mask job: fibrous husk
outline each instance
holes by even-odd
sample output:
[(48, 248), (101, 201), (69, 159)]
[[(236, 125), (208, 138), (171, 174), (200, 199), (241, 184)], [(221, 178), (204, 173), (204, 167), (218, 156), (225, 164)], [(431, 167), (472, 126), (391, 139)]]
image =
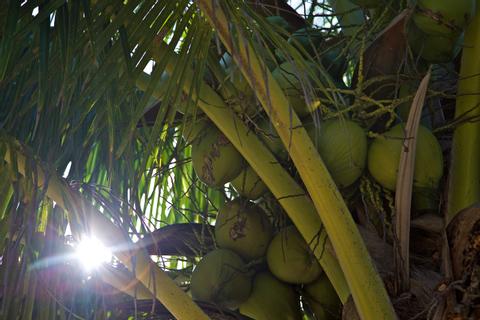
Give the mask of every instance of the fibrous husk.
[(239, 309), (240, 313), (257, 320), (269, 320), (273, 319), (296, 320), (302, 319), (300, 308), (299, 296), (292, 286), (281, 281), (276, 278), (269, 272), (261, 272), (255, 276), (253, 283), (253, 287), (251, 295), (245, 302), (240, 305)]
[[(397, 313), (399, 319), (409, 319), (422, 315), (426, 315), (432, 308), (435, 302), (434, 298), (437, 293), (438, 288), (442, 281), (441, 275), (434, 271), (414, 265), (411, 266), (410, 291), (395, 298), (393, 247), (380, 238), (375, 232), (364, 227), (358, 226), (360, 232), (370, 254), (380, 275), (384, 281), (387, 291), (392, 298), (392, 302)], [(344, 304), (342, 315), (342, 320), (355, 320), (360, 319), (353, 302), (351, 298)], [(414, 261), (415, 257), (411, 259)]]
[(246, 260), (251, 260), (264, 256), (273, 234), (272, 226), (264, 212), (260, 207), (250, 202), (243, 199), (236, 199), (226, 203), (219, 211), (215, 226), (215, 235), (218, 246), (224, 248), (234, 251)]
[(192, 272), (191, 283), (191, 293), (193, 298), (200, 301), (209, 302), (228, 308), (236, 308), (249, 297), (251, 290), (251, 277), (242, 259), (235, 252), (225, 249), (217, 249), (204, 256)]
[(294, 226), (290, 226), (281, 230), (272, 240), (268, 248), (267, 255), (267, 260), (269, 268), (273, 275), (279, 279), (288, 283), (298, 284), (305, 283), (309, 283), (315, 280), (322, 272), (321, 267), (302, 236)]
[(480, 217), (480, 203), (461, 211), (452, 219), (447, 228), (447, 232), (450, 249), (452, 270), (454, 279), (457, 283), (456, 287), (461, 289), (457, 291), (458, 303), (450, 311), (451, 314), (455, 314), (459, 319), (466, 319), (469, 317), (473, 319), (480, 317)]

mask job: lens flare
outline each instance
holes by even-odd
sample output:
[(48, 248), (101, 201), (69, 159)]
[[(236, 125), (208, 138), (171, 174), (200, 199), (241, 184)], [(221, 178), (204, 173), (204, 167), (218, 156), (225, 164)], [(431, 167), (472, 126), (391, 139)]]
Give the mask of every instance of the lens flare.
[(83, 266), (86, 271), (90, 271), (105, 263), (112, 261), (112, 254), (110, 250), (106, 247), (97, 239), (93, 237), (88, 237), (90, 238), (85, 238), (77, 245), (76, 250), (76, 255), (78, 260)]

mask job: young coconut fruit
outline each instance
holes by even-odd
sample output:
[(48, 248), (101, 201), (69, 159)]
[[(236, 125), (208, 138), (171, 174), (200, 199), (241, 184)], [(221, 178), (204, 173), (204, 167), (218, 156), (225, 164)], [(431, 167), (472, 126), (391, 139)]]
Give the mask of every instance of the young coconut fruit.
[(321, 30), (308, 27), (306, 28), (299, 29), (292, 34), (289, 39), (288, 42), (295, 45), (298, 44), (306, 50), (310, 55), (315, 56), (318, 52), (318, 48), (323, 40), (324, 36)]
[(254, 278), (252, 292), (249, 298), (239, 306), (240, 313), (256, 320), (269, 320), (273, 319), (296, 320), (302, 319), (302, 315), (300, 310), (299, 297), (295, 290), (292, 286), (280, 281), (273, 276), (269, 271), (258, 273)]
[(384, 0), (351, 0), (351, 2), (363, 8), (375, 8), (380, 6), (384, 3), (385, 5)]
[(181, 133), (182, 131), (182, 136), (185, 141), (189, 144), (193, 143), (202, 133), (204, 128), (208, 126), (214, 126), (211, 122), (204, 118), (187, 118), (185, 120), (180, 128)]
[(243, 199), (237, 199), (228, 202), (219, 210), (216, 221), (215, 228), (215, 237), (219, 247), (232, 250), (248, 261), (264, 256), (273, 234), (272, 227), (267, 217), (261, 208), (250, 202)]
[(223, 307), (235, 309), (248, 298), (251, 292), (251, 276), (243, 260), (235, 253), (229, 250), (223, 249), (217, 249), (205, 255), (192, 272), (191, 281), (191, 291), (192, 297), (196, 300), (213, 303)]
[[(387, 189), (394, 191), (396, 187), (397, 178), (400, 156), (403, 143), (405, 139), (404, 124), (398, 124), (382, 135), (377, 137), (370, 146), (368, 153), (368, 168), (370, 173), (377, 182)], [(414, 171), (413, 184), (413, 192), (420, 191), (422, 192), (416, 196), (433, 196), (443, 174), (443, 157), (441, 147), (435, 136), (424, 126), (420, 125), (418, 129)], [(428, 199), (421, 199), (423, 202)]]
[(339, 188), (347, 187), (354, 183), (361, 175), (366, 165), (367, 153), (367, 139), (365, 131), (359, 125), (352, 121), (344, 119), (329, 120), (320, 123), (319, 127), (315, 127), (313, 124), (306, 127), (308, 134), (316, 146), (319, 153), (333, 179)]
[(311, 62), (306, 62), (307, 69), (301, 68), (300, 64), (293, 61), (289, 61), (283, 63), (272, 72), (272, 75), (284, 92), (291, 106), (295, 111), (299, 117), (303, 117), (314, 111), (319, 106), (317, 103), (307, 104), (302, 84), (306, 85), (306, 82), (312, 78), (308, 76), (308, 70), (316, 72), (317, 66)]
[(258, 128), (257, 132), (258, 136), (271, 152), (279, 159), (284, 160), (288, 157), (288, 153), (281, 140), (281, 139), (276, 131), (273, 127), (272, 124), (268, 118), (262, 118), (258, 123)]
[(409, 24), (407, 34), (408, 43), (413, 52), (421, 57), (428, 62), (433, 63), (444, 63), (453, 60), (460, 51), (463, 40), (463, 34), (427, 34), (421, 30), (414, 24)]
[(293, 31), (292, 28), (288, 22), (281, 16), (269, 16), (265, 18), (269, 23), (278, 27), (285, 30), (290, 32)]
[(330, 320), (339, 319), (341, 315), (341, 302), (331, 283), (325, 274), (321, 274), (314, 282), (309, 284), (304, 287), (304, 293), (303, 295), (310, 309), (314, 313), (316, 320)]
[(290, 226), (285, 228), (272, 239), (267, 251), (267, 258), (268, 266), (272, 274), (282, 281), (295, 284), (308, 283), (314, 281), (322, 272), (321, 267), (302, 236), (294, 226)]
[(240, 174), (245, 164), (242, 156), (225, 136), (213, 125), (203, 126), (203, 131), (192, 144), (192, 162), (195, 172), (204, 183), (212, 187), (220, 187), (232, 180)]
[(224, 96), (231, 105), (234, 111), (240, 114), (246, 114), (251, 117), (258, 113), (260, 109), (257, 105), (255, 95), (249, 84), (238, 67), (233, 60), (232, 56), (227, 52), (221, 57), (220, 64), (227, 75), (225, 80), (231, 82), (236, 89), (238, 96), (230, 95), (230, 93), (222, 92)]
[(247, 81), (244, 77), (239, 68), (235, 63), (231, 55), (227, 52), (221, 57), (220, 64), (227, 74), (230, 80), (239, 91), (248, 95), (252, 95), (253, 93)]
[(475, 0), (459, 0), (455, 1), (447, 0), (418, 0), (416, 10), (412, 17), (416, 25), (424, 32), (430, 35), (440, 34), (449, 36), (461, 33), (475, 13)]
[(332, 38), (324, 42), (320, 50), (321, 58), (321, 62), (326, 71), (328, 72), (335, 81), (343, 83), (343, 76), (348, 66), (348, 63), (344, 51), (343, 53), (344, 48), (341, 44), (341, 38)]
[(268, 188), (251, 166), (247, 166), (240, 174), (237, 178), (234, 179), (231, 183), (235, 189), (241, 196), (250, 200), (256, 200), (269, 190)]

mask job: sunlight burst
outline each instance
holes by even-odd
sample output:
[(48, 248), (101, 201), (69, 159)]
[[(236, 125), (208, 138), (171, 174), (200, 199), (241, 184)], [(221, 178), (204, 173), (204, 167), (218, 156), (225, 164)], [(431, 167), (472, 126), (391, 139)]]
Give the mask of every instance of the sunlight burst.
[(80, 242), (76, 248), (76, 256), (79, 261), (87, 271), (91, 271), (99, 266), (103, 263), (111, 262), (112, 258), (112, 254), (110, 250), (102, 244), (99, 240), (94, 237), (87, 237)]

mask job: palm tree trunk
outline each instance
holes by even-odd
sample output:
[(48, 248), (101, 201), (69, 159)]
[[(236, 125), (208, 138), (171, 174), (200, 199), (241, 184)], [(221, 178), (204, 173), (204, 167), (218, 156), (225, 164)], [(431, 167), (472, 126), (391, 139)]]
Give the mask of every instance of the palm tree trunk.
[(363, 319), (396, 319), (396, 315), (382, 281), (373, 264), (368, 252), (348, 209), (319, 155), (296, 114), (291, 111), (284, 94), (266, 67), (260, 62), (251, 46), (240, 36), (236, 39), (231, 34), (228, 25), (228, 21), (221, 7), (213, 0), (198, 0), (197, 3), (203, 13), (217, 32), (219, 38), (233, 57), (247, 80), (255, 91), (263, 107), (280, 136), (304, 182), (332, 243), (350, 289), (358, 311)]
[(477, 13), (465, 32), (465, 42), (463, 48), (457, 95), (455, 115), (456, 119), (465, 120), (454, 132), (452, 147), (448, 201), (447, 224), (461, 210), (475, 203), (480, 202), (480, 98), (479, 90), (480, 86), (480, 6), (477, 4)]

